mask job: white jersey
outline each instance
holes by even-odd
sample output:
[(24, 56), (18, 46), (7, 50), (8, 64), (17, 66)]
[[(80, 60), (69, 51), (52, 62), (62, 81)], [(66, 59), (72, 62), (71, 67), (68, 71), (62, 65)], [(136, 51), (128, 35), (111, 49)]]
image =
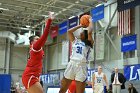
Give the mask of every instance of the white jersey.
[(95, 82), (94, 80), (95, 85), (99, 85), (103, 86), (104, 85), (104, 81), (103, 76), (104, 78), (104, 73), (98, 74), (98, 72), (95, 72)]
[(75, 39), (72, 43), (72, 54), (70, 58), (71, 61), (82, 62), (87, 62), (88, 61), (88, 57), (90, 52), (90, 47), (85, 45), (85, 43), (78, 39)]

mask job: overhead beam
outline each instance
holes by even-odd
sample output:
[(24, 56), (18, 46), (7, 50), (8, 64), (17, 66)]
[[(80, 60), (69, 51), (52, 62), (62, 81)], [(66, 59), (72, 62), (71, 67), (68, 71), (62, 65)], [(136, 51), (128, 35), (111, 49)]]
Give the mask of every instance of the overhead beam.
[(31, 24), (33, 23), (31, 22), (25, 22), (17, 20), (13, 20), (2, 18), (0, 18), (0, 20), (7, 20), (9, 23), (11, 21), (24, 23)]
[[(64, 9), (64, 8), (56, 6), (53, 5), (49, 6), (45, 4), (42, 4), (33, 2), (22, 0), (17, 0), (15, 1), (26, 3), (30, 4), (37, 5), (45, 7), (51, 7), (56, 8), (61, 10)], [(36, 10), (38, 9), (34, 9), (27, 7), (27, 9)], [(68, 9), (66, 10), (72, 11), (74, 10)], [(23, 6), (21, 7), (26, 7), (24, 6)], [(58, 1), (60, 0), (56, 0)], [(17, 6), (17, 5), (16, 4), (16, 6)]]
[[(14, 18), (14, 16), (13, 15), (8, 15), (8, 14), (1, 13), (0, 16), (4, 16), (5, 17), (5, 16), (11, 18), (12, 17)], [(24, 17), (22, 16), (22, 17), (21, 16), (17, 16), (17, 17), (19, 17), (19, 18), (26, 18), (26, 16)], [(30, 18), (30, 19), (34, 19), (34, 20), (40, 20), (35, 18)], [(15, 16), (16, 17), (16, 16)]]
[(66, 3), (69, 4), (73, 4), (84, 7), (89, 7), (91, 6), (80, 4), (79, 2), (79, 4), (68, 2), (69, 1), (58, 0), (58, 2)]
[[(16, 27), (3, 25), (0, 25), (0, 27), (11, 28), (22, 30), (24, 30), (22, 28), (24, 27)], [(40, 32), (40, 31), (32, 29), (33, 31), (37, 31)], [(41, 29), (40, 27), (39, 29)], [(12, 32), (13, 32), (13, 31), (12, 30)]]

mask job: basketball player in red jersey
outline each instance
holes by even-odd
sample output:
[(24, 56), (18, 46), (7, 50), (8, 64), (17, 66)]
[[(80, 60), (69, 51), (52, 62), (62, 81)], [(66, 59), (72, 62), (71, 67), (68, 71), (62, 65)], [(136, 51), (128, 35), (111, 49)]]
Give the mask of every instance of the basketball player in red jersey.
[(53, 18), (54, 18), (52, 13), (50, 11), (49, 16), (49, 17), (46, 23), (46, 27), (45, 27), (43, 35), (39, 38), (38, 36), (32, 36), (29, 38), (30, 42), (30, 58), (29, 58), (25, 69), (22, 75), (22, 80), (23, 84), (27, 90), (28, 92), (29, 93), (43, 93), (43, 89), (39, 81), (39, 77), (42, 72), (42, 61), (44, 53), (43, 49), (42, 48), (44, 45), (47, 39), (47, 37), (49, 33), (51, 23)]

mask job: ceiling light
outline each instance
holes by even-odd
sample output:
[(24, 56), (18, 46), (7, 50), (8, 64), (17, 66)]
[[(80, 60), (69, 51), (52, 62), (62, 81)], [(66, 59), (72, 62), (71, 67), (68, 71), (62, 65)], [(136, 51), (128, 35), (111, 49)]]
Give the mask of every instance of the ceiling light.
[(76, 16), (72, 16), (67, 19), (75, 18), (74, 17)]
[(57, 14), (59, 13), (55, 13), (55, 16), (59, 15)]
[(62, 13), (62, 11), (57, 12), (60, 13)]
[(78, 1), (74, 2), (77, 4), (80, 2)]
[(97, 7), (101, 5), (103, 4), (99, 4), (97, 5), (95, 6)]
[(1, 3), (0, 3), (1, 6), (3, 4)]
[(24, 30), (32, 30), (29, 28), (24, 28), (22, 27), (19, 29)]
[(40, 15), (46, 18), (48, 18), (48, 15)]
[(54, 14), (54, 12), (49, 12), (52, 14)]
[(32, 26), (26, 25), (27, 29), (28, 28)]
[(0, 10), (10, 10), (5, 8), (4, 8), (0, 8)]

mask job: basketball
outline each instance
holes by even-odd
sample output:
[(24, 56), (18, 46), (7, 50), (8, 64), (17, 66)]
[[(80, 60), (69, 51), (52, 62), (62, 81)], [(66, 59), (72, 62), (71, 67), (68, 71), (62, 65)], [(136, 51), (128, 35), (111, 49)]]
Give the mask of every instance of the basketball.
[(89, 18), (92, 16), (88, 15), (83, 15), (80, 19), (80, 24), (83, 26), (88, 27), (89, 25)]

